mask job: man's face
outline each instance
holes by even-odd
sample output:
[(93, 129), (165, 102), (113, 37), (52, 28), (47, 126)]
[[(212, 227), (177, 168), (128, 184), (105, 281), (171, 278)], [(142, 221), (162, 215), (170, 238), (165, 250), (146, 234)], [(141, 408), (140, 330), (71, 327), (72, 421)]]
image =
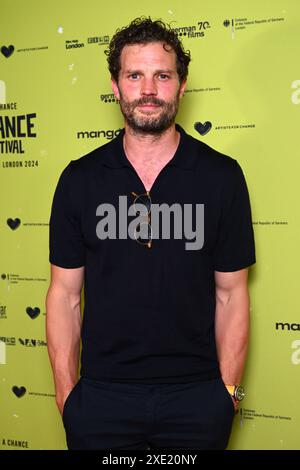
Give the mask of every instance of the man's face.
[(167, 52), (160, 41), (155, 43), (127, 45), (123, 48), (120, 59), (121, 68), (118, 83), (112, 80), (112, 87), (115, 95), (120, 102), (121, 110), (127, 123), (134, 131), (144, 134), (160, 134), (172, 125), (178, 112), (179, 100), (183, 94), (185, 87), (185, 82), (180, 84), (176, 66), (176, 56), (173, 50), (169, 51), (170, 47), (166, 46)]

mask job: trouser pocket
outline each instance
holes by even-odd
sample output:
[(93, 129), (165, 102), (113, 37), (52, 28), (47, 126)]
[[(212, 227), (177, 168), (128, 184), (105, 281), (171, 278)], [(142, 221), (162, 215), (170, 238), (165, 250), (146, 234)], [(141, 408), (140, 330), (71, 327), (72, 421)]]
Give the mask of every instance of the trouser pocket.
[(81, 383), (81, 379), (80, 377), (78, 381), (72, 389), (65, 401), (62, 414), (62, 418), (64, 425), (66, 424), (68, 417), (69, 414), (69, 410), (71, 406), (78, 389), (79, 389)]

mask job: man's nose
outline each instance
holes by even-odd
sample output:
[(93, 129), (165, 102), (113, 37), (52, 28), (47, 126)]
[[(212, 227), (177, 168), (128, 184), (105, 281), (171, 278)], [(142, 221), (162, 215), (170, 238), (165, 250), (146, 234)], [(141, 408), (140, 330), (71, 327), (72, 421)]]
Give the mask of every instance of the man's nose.
[(153, 78), (144, 78), (141, 89), (141, 94), (144, 95), (156, 95), (157, 93), (157, 89), (155, 81)]

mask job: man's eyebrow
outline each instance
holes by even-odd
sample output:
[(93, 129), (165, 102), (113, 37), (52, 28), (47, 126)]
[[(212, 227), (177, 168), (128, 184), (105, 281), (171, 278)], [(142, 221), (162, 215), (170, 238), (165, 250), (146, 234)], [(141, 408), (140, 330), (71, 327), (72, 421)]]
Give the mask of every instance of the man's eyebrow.
[[(176, 71), (171, 69), (159, 69), (154, 72), (155, 74), (160, 73), (165, 73), (172, 74), (176, 73)], [(137, 73), (142, 74), (143, 72), (143, 71), (136, 69), (129, 69), (124, 71), (125, 74), (132, 74)]]
[(176, 73), (176, 71), (171, 69), (160, 69), (162, 70), (157, 70), (156, 73), (170, 73), (168, 74)]

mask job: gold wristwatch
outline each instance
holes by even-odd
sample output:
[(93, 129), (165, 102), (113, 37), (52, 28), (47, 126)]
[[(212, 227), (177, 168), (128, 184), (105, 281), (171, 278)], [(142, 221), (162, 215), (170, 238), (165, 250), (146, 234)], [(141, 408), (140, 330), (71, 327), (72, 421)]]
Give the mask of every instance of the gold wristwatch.
[(243, 400), (245, 395), (244, 387), (240, 385), (233, 385), (225, 384), (226, 387), (228, 391), (235, 401), (239, 402)]

